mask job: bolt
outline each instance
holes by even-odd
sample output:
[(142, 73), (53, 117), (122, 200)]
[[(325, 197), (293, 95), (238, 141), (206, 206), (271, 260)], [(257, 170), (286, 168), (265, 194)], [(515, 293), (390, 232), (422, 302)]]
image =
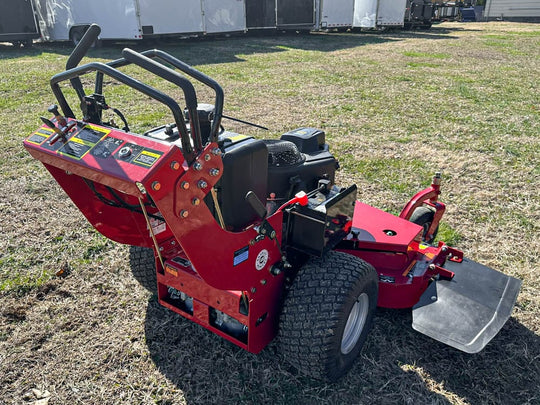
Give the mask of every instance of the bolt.
[(205, 154), (204, 159), (205, 161), (209, 161), (211, 158), (212, 157), (208, 154)]
[(256, 288), (254, 287), (252, 287), (251, 290), (252, 293), (255, 293), (256, 292)]
[(194, 170), (198, 171), (202, 170), (203, 166), (200, 162), (196, 161), (193, 165)]
[(181, 184), (181, 188), (185, 190), (189, 189), (190, 186), (188, 182), (187, 181), (183, 181)]
[(431, 296), (431, 300), (434, 301), (438, 300), (437, 299), (437, 297), (435, 296)]
[(434, 264), (430, 264), (429, 267), (429, 269), (433, 271), (434, 269), (435, 271), (436, 267)]
[(446, 252), (448, 250), (448, 246), (444, 245), (446, 246), (443, 246), (441, 250), (443, 251), (441, 252)]
[(178, 170), (180, 168), (180, 164), (176, 161), (172, 161), (170, 166), (172, 170)]
[(266, 279), (263, 279), (259, 282), (263, 285), (266, 285), (267, 283)]
[(214, 154), (216, 156), (220, 156), (222, 153), (220, 149), (219, 148), (215, 148), (213, 149), (212, 150), (212, 154)]
[(274, 265), (270, 269), (270, 273), (275, 276), (278, 276), (282, 271), (279, 267)]
[(179, 214), (180, 217), (183, 218), (187, 218), (189, 214), (190, 213), (186, 210), (181, 210)]
[(154, 191), (159, 191), (161, 187), (161, 185), (158, 181), (154, 181), (151, 186)]
[(207, 188), (208, 185), (207, 182), (201, 179), (201, 180), (198, 181), (198, 184), (197, 184), (200, 189), (204, 189)]
[(210, 177), (211, 176), (218, 176), (220, 172), (220, 170), (216, 168), (213, 168), (209, 170)]
[(197, 206), (200, 204), (200, 199), (196, 197), (192, 199), (192, 205)]

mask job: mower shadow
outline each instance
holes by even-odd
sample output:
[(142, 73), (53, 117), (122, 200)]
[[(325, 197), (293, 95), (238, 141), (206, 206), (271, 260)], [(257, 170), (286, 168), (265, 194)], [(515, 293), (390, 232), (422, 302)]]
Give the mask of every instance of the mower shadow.
[[(251, 354), (162, 307), (153, 299), (148, 303), (145, 332), (150, 355), (158, 370), (184, 394), (187, 403), (364, 403), (377, 404), (400, 403), (426, 403), (449, 404), (448, 397), (441, 393), (459, 396), (469, 403), (526, 403), (534, 398), (535, 388), (539, 386), (540, 369), (533, 359), (539, 355), (539, 337), (512, 318), (496, 338), (480, 353), (471, 355), (460, 352), (413, 331), (410, 326), (411, 312), (404, 310), (379, 310), (375, 325), (355, 366), (344, 378), (334, 384), (327, 384), (301, 376), (278, 355), (278, 343), (272, 343), (258, 355)], [(426, 385), (426, 378), (435, 383)]]
[[(244, 61), (243, 56), (260, 53), (272, 53), (283, 52), (289, 49), (295, 49), (324, 52), (329, 52), (361, 46), (401, 41), (409, 38), (442, 39), (453, 39), (450, 29), (442, 28), (429, 31), (406, 31), (394, 30), (379, 32), (355, 32), (301, 33), (282, 32), (262, 33), (250, 33), (242, 35), (222, 36), (212, 36), (182, 39), (174, 38), (168, 38), (149, 40), (117, 42), (105, 42), (102, 47), (91, 49), (88, 54), (88, 58), (98, 58), (108, 60), (113, 60), (120, 57), (121, 51), (124, 47), (129, 47), (137, 51), (141, 51), (152, 48), (159, 48), (176, 56), (192, 65), (201, 65), (238, 62)], [(0, 44), (0, 59), (13, 59), (50, 53), (69, 56), (74, 47), (66, 41), (57, 43), (36, 43), (30, 48), (18, 48), (5, 44)]]

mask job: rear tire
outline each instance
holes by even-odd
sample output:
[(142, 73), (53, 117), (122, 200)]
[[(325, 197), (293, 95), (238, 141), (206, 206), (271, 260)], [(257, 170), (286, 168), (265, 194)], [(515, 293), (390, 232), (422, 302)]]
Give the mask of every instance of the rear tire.
[(436, 237), (438, 232), (438, 225), (435, 230), (432, 238), (426, 239), (429, 229), (434, 219), (434, 212), (426, 207), (417, 207), (414, 211), (409, 220), (414, 223), (423, 227), (422, 239), (425, 243), (432, 244)]
[[(89, 26), (77, 26), (72, 28), (69, 34), (69, 39), (75, 47), (76, 47), (83, 37), (86, 32), (89, 28)], [(91, 45), (91, 48), (98, 48), (100, 47), (102, 43), (100, 39), (96, 39)]]
[(72, 27), (70, 34), (69, 33), (69, 38), (73, 45), (76, 47), (81, 40), (86, 30), (84, 27), (74, 27), (73, 29)]
[(284, 303), (280, 321), (279, 337), (282, 355), (300, 372), (314, 378), (335, 381), (345, 374), (352, 366), (360, 351), (371, 328), (376, 307), (378, 291), (378, 275), (371, 265), (356, 257), (341, 252), (331, 251), (321, 258), (313, 258), (301, 268), (289, 291)]
[(157, 279), (154, 253), (152, 249), (138, 246), (130, 246), (129, 255), (129, 260), (132, 273), (134, 277), (144, 288), (153, 293), (157, 293)]

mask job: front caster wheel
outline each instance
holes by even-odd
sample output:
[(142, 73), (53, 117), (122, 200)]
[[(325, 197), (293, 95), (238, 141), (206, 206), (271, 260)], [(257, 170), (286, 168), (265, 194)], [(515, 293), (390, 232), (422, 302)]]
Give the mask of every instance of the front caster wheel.
[(351, 368), (363, 345), (371, 328), (376, 307), (378, 290), (378, 279), (376, 271), (371, 265), (356, 257), (344, 253), (332, 251), (321, 258), (314, 258), (307, 262), (300, 270), (289, 291), (284, 303), (280, 321), (280, 330), (279, 335), (281, 350), (285, 358), (302, 373), (315, 378), (331, 381), (336, 381)]
[(438, 230), (438, 225), (431, 237), (430, 238), (427, 234), (434, 219), (434, 212), (428, 208), (423, 206), (415, 209), (409, 220), (414, 223), (423, 227), (422, 240), (428, 244), (432, 244), (437, 236)]

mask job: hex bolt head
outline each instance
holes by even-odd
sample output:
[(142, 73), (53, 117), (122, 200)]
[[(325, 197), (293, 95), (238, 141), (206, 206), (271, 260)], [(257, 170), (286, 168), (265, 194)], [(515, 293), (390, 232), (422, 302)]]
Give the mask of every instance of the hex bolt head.
[(154, 181), (151, 186), (154, 191), (159, 191), (161, 189), (161, 185), (158, 181)]
[(254, 287), (252, 287), (251, 290), (252, 293), (255, 293), (256, 292), (256, 288)]
[(183, 218), (187, 218), (189, 216), (189, 212), (186, 210), (181, 210), (179, 214), (180, 217)]
[(213, 168), (209, 170), (210, 177), (211, 176), (218, 176), (220, 174), (220, 170), (216, 168)]
[(211, 157), (209, 154), (205, 154), (204, 156), (204, 160), (207, 161), (208, 161), (212, 158)]
[(188, 182), (187, 181), (183, 181), (180, 186), (181, 186), (182, 189), (187, 190), (188, 190), (190, 186)]
[(193, 164), (193, 166), (194, 170), (199, 171), (201, 171), (203, 167), (203, 165), (199, 162), (198, 161)]
[(220, 156), (222, 153), (221, 149), (217, 148), (213, 148), (215, 149), (212, 149), (212, 154), (216, 156)]
[(200, 204), (200, 199), (196, 197), (192, 199), (192, 205), (197, 206)]
[(203, 180), (199, 180), (197, 184), (200, 189), (204, 189), (207, 188), (208, 184), (207, 182)]
[(172, 170), (178, 170), (180, 167), (180, 163), (176, 161), (172, 161), (174, 162), (171, 162), (170, 166)]

